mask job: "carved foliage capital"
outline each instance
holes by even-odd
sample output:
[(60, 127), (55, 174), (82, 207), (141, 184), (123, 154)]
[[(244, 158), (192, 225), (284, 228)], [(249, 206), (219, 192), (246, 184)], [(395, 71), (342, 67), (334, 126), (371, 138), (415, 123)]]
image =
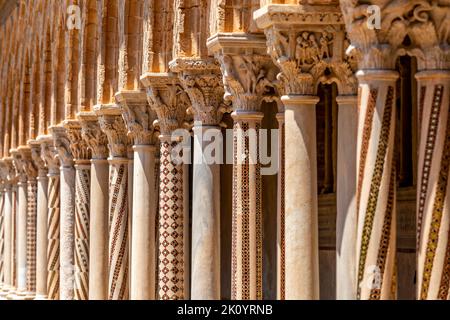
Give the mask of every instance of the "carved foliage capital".
[(65, 167), (69, 167), (73, 166), (73, 157), (69, 138), (66, 129), (63, 127), (58, 126), (50, 128), (53, 138), (54, 142), (54, 146), (58, 154), (58, 156), (61, 166)]
[(54, 144), (53, 140), (46, 140), (41, 142), (41, 157), (44, 161), (48, 169), (50, 174), (55, 174), (59, 173), (59, 169), (60, 165), (59, 156)]
[(41, 156), (41, 145), (39, 142), (33, 141), (30, 145), (31, 153), (31, 157), (34, 163), (34, 164), (38, 171), (38, 176), (42, 177), (46, 176), (47, 172), (48, 172), (46, 164), (44, 160)]
[(277, 69), (273, 64), (269, 56), (257, 54), (238, 54), (234, 55), (224, 54), (219, 54), (218, 59), (220, 62), (223, 76), (223, 80), (225, 91), (225, 100), (233, 102), (233, 106), (235, 110), (260, 111), (262, 101), (268, 98), (272, 98), (274, 94), (274, 82), (276, 77)]
[(108, 143), (107, 136), (103, 132), (100, 127), (97, 116), (93, 114), (89, 116), (80, 116), (81, 120), (81, 134), (82, 138), (90, 150), (92, 154), (92, 159), (106, 159), (108, 156)]
[(116, 105), (103, 105), (101, 106), (96, 106), (96, 113), (99, 118), (99, 122), (101, 130), (106, 134), (108, 141), (108, 146), (110, 154), (113, 158), (126, 158), (127, 156), (128, 139), (127, 135), (127, 131), (121, 112), (120, 108)]
[(81, 125), (79, 121), (71, 121), (66, 123), (65, 127), (67, 132), (67, 136), (70, 142), (70, 149), (73, 156), (74, 160), (89, 160), (91, 157), (91, 151), (88, 147), (86, 141), (82, 137), (82, 130)]
[(15, 177), (15, 172), (13, 164), (12, 159), (8, 159), (6, 160), (2, 160), (0, 163), (0, 169), (2, 177), (3, 180), (7, 183), (11, 183), (12, 181)]
[(32, 160), (31, 156), (31, 152), (30, 148), (26, 147), (20, 149), (13, 152), (13, 163), (20, 181), (25, 182), (28, 180), (36, 178), (37, 174), (37, 170)]

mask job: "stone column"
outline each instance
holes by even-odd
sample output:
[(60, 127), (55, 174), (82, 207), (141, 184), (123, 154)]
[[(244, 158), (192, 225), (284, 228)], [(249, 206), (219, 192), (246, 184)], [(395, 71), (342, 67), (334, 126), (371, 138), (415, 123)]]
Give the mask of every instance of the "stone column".
[(220, 300), (220, 165), (223, 160), (223, 145), (221, 128), (219, 126), (223, 113), (229, 111), (223, 101), (224, 90), (220, 72), (220, 66), (215, 59), (202, 60), (198, 59), (176, 59), (171, 64), (171, 70), (178, 73), (183, 87), (189, 96), (192, 104), (191, 110), (194, 115), (194, 153), (193, 176), (192, 205), (192, 257), (191, 280), (191, 300)]
[(395, 193), (396, 189), (395, 176), (395, 168), (393, 164), (395, 127), (395, 87), (398, 73), (390, 70), (362, 70), (357, 73), (360, 85), (357, 157), (358, 176), (357, 181), (357, 212), (358, 220), (357, 243), (357, 299), (391, 299), (392, 281), (394, 275), (396, 239)]
[(232, 233), (232, 299), (239, 300), (259, 300), (263, 299), (262, 280), (262, 240), (263, 224), (262, 214), (261, 165), (259, 159), (259, 131), (261, 127), (261, 121), (264, 115), (261, 111), (261, 104), (265, 98), (273, 98), (274, 90), (272, 86), (276, 70), (270, 58), (266, 53), (267, 49), (264, 36), (254, 35), (218, 35), (209, 41), (210, 49), (220, 61), (225, 89), (225, 97), (232, 102), (234, 111), (232, 115), (234, 120), (233, 179), (233, 210)]
[(420, 131), (417, 202), (418, 252), (418, 268), (417, 295), (419, 299), (444, 300), (449, 300), (450, 272), (450, 210), (449, 190), (450, 181), (449, 177), (450, 161), (450, 116), (448, 108), (450, 103), (450, 70), (424, 70), (417, 74), (419, 93), (419, 133)]
[(145, 92), (135, 91), (116, 93), (116, 100), (122, 109), (123, 116), (126, 122), (129, 133), (133, 140), (134, 159), (133, 164), (133, 194), (131, 246), (130, 299), (135, 300), (155, 300), (155, 274), (156, 266), (155, 261), (156, 249), (155, 236), (156, 210), (155, 173), (154, 169), (155, 165), (156, 150), (153, 123), (156, 117), (155, 113), (149, 106)]
[(41, 145), (39, 141), (34, 140), (29, 142), (31, 149), (31, 154), (34, 164), (38, 171), (37, 180), (37, 201), (36, 224), (36, 300), (42, 300), (47, 298), (47, 234), (48, 212), (48, 171), (44, 161), (41, 155)]
[(91, 165), (90, 163), (91, 153), (86, 142), (82, 139), (81, 128), (81, 123), (77, 120), (69, 120), (64, 123), (70, 143), (71, 152), (74, 158), (75, 166), (75, 235), (74, 239), (75, 243), (74, 253), (75, 259), (74, 282), (74, 300), (88, 300), (89, 294), (89, 231), (90, 209), (90, 173)]
[(48, 169), (48, 187), (47, 191), (48, 201), (47, 226), (46, 236), (47, 238), (47, 260), (47, 280), (46, 284), (47, 300), (59, 300), (60, 294), (60, 163), (58, 155), (54, 145), (52, 136), (40, 137), (41, 149), (41, 155)]
[(357, 216), (356, 213), (356, 163), (357, 145), (356, 141), (358, 121), (358, 111), (357, 96), (341, 96), (337, 97), (337, 102), (339, 107), (338, 116), (338, 132), (337, 173), (337, 210), (336, 233), (336, 298), (339, 300), (352, 300), (356, 299), (356, 261), (355, 257), (356, 247)]
[(66, 128), (60, 126), (56, 127), (51, 127), (50, 130), (53, 136), (55, 147), (58, 153), (61, 167), (60, 168), (60, 300), (74, 300), (74, 267), (75, 263), (74, 256), (74, 243), (75, 221), (75, 172), (73, 158), (70, 147), (70, 142), (68, 138)]
[(89, 300), (106, 300), (108, 297), (108, 235), (109, 231), (108, 224), (109, 220), (108, 215), (108, 209), (109, 165), (107, 160), (108, 156), (108, 143), (106, 135), (101, 131), (97, 116), (93, 113), (86, 112), (78, 115), (81, 121), (82, 129), (82, 136), (92, 153), (90, 184), (90, 206), (89, 239)]
[(128, 257), (129, 253), (128, 234), (128, 169), (127, 146), (128, 142), (126, 128), (122, 118), (120, 108), (116, 105), (98, 105), (94, 108), (98, 117), (101, 128), (108, 138), (108, 145), (110, 153), (109, 163), (110, 167), (109, 215), (110, 222), (109, 243), (109, 286), (108, 298), (111, 300), (125, 300), (129, 298), (128, 277)]
[(4, 198), (5, 200), (4, 191), (4, 181), (2, 176), (2, 172), (0, 170), (0, 292), (1, 292), (4, 285), (4, 215)]
[(19, 149), (23, 162), (23, 168), (27, 178), (27, 222), (26, 245), (27, 267), (27, 290), (25, 298), (27, 300), (35, 298), (36, 284), (36, 234), (37, 210), (37, 170), (32, 160), (31, 149), (28, 147), (20, 147)]
[(0, 299), (5, 299), (9, 292), (13, 288), (12, 269), (12, 261), (13, 257), (12, 248), (13, 232), (12, 227), (13, 223), (12, 218), (13, 203), (11, 183), (10, 179), (11, 179), (12, 168), (10, 162), (3, 160), (0, 164), (0, 169), (4, 179), (3, 190), (3, 232), (4, 237), (3, 258), (3, 273), (4, 275), (2, 289), (0, 293)]
[(189, 299), (189, 283), (188, 232), (189, 228), (187, 219), (189, 210), (186, 206), (186, 166), (172, 158), (172, 152), (183, 143), (183, 138), (178, 135), (171, 136), (175, 130), (181, 128), (185, 118), (186, 110), (190, 104), (188, 97), (181, 87), (176, 77), (168, 74), (145, 74), (142, 79), (143, 84), (148, 88), (148, 97), (150, 106), (156, 112), (161, 133), (160, 138), (160, 153), (159, 236), (159, 272), (158, 276), (159, 300), (178, 300)]

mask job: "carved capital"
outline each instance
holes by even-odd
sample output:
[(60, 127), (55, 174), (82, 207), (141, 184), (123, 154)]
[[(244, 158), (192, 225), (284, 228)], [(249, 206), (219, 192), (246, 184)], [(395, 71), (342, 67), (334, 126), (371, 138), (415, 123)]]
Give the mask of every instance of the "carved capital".
[(76, 120), (68, 120), (64, 122), (64, 126), (66, 130), (67, 136), (70, 142), (70, 149), (72, 154), (75, 161), (83, 161), (91, 159), (91, 152), (86, 142), (82, 137), (82, 130), (80, 121)]
[(62, 167), (72, 167), (74, 163), (73, 162), (73, 157), (70, 146), (70, 141), (68, 137), (67, 132), (65, 128), (61, 126), (54, 126), (49, 129), (52, 135), (54, 143), (54, 147), (57, 151), (60, 163)]
[[(317, 87), (319, 83), (330, 84), (334, 82), (338, 85), (341, 94), (354, 94), (357, 90), (357, 81), (354, 75), (356, 65), (353, 61), (353, 56), (347, 56), (346, 51), (350, 44), (346, 37), (345, 27), (341, 18), (334, 18), (342, 15), (337, 7), (329, 7), (321, 8), (309, 5), (302, 6), (292, 5), (270, 5), (255, 12), (255, 18), (259, 27), (264, 29), (267, 39), (268, 52), (281, 71), (277, 76), (284, 94), (313, 95), (317, 93)], [(298, 14), (308, 14), (312, 17), (308, 23), (302, 23), (296, 18)], [(333, 22), (323, 24), (324, 20)], [(280, 14), (284, 18), (280, 20)]]
[(54, 141), (52, 136), (43, 136), (38, 139), (41, 147), (41, 152), (40, 154), (48, 169), (50, 175), (58, 175), (60, 168), (60, 164), (58, 152), (54, 146)]
[(46, 164), (44, 160), (41, 156), (41, 143), (36, 140), (32, 140), (28, 142), (30, 146), (31, 153), (31, 157), (34, 164), (38, 171), (38, 176), (40, 177), (44, 177), (47, 175), (48, 171)]
[(232, 102), (234, 110), (256, 111), (260, 111), (261, 103), (267, 99), (272, 99), (275, 94), (275, 82), (278, 71), (271, 59), (266, 52), (266, 40), (264, 36), (260, 35), (240, 35), (220, 34), (208, 40), (208, 46), (211, 52), (213, 52), (220, 63), (225, 91), (224, 100)]
[[(406, 52), (419, 57), (419, 69), (445, 69), (450, 67), (450, 51), (448, 47), (450, 40), (450, 3), (446, 1), (410, 0), (406, 1), (399, 0), (395, 1), (378, 0), (366, 1), (340, 0), (341, 7), (352, 44), (357, 50), (361, 51), (360, 57), (360, 69), (393, 69), (398, 56)], [(372, 5), (376, 5), (380, 9), (381, 25), (377, 28), (370, 27), (373, 13), (368, 9)], [(411, 43), (404, 43), (408, 36)]]
[(131, 145), (151, 145), (155, 143), (154, 134), (155, 132), (153, 124), (156, 119), (156, 114), (149, 106), (146, 93), (141, 91), (123, 91), (116, 94), (116, 101), (121, 108), (123, 117), (127, 126), (129, 136), (132, 140)]
[(0, 169), (2, 177), (3, 180), (5, 185), (11, 184), (15, 178), (15, 172), (13, 164), (13, 159), (11, 158), (5, 158), (0, 161)]
[(189, 96), (192, 106), (187, 112), (194, 115), (194, 120), (200, 122), (204, 125), (218, 125), (221, 121), (223, 114), (232, 111), (224, 102), (223, 98), (224, 94), (224, 89), (221, 75), (219, 62), (215, 59), (175, 59), (170, 65), (171, 70), (178, 73), (181, 84)]
[(25, 183), (29, 180), (35, 179), (37, 175), (37, 170), (32, 161), (31, 155), (31, 151), (29, 147), (20, 147), (17, 149), (11, 151), (13, 159), (13, 163), (18, 177), (20, 182)]
[(111, 157), (116, 158), (127, 158), (127, 152), (128, 142), (127, 131), (122, 115), (121, 108), (114, 104), (109, 105), (98, 105), (94, 107), (94, 111), (98, 117), (101, 130), (106, 134), (108, 141), (108, 146), (110, 153)]
[(100, 126), (97, 115), (92, 112), (84, 112), (77, 115), (80, 120), (81, 128), (81, 135), (87, 146), (90, 150), (92, 154), (92, 158), (99, 160), (108, 158), (108, 141), (107, 137), (101, 129)]
[(186, 113), (191, 104), (188, 96), (182, 87), (178, 78), (171, 74), (161, 74), (149, 73), (142, 77), (142, 81), (147, 90), (147, 96), (150, 107), (155, 111), (158, 118), (154, 125), (159, 126), (161, 134), (164, 136), (168, 136), (172, 134), (174, 130), (185, 127)]

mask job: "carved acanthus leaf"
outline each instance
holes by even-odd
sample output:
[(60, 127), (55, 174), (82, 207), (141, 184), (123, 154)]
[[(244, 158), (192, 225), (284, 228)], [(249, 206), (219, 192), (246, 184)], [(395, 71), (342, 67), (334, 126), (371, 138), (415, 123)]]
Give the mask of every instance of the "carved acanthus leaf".
[(57, 174), (59, 171), (60, 164), (58, 152), (54, 146), (54, 144), (53, 140), (46, 140), (41, 142), (41, 157), (44, 161), (51, 174)]
[(103, 132), (100, 127), (97, 116), (94, 114), (80, 114), (81, 130), (81, 135), (87, 146), (90, 150), (92, 154), (92, 159), (106, 159), (108, 156), (108, 143), (107, 136)]
[(108, 146), (110, 154), (113, 158), (127, 158), (127, 150), (128, 144), (127, 131), (121, 112), (120, 108), (116, 105), (99, 105), (94, 108), (99, 119), (99, 123), (102, 130), (106, 135), (108, 140)]
[(74, 159), (76, 160), (91, 160), (91, 151), (88, 147), (86, 141), (82, 137), (82, 130), (81, 125), (79, 121), (69, 121), (65, 123), (65, 127), (67, 131), (67, 136), (70, 142), (70, 149)]
[(32, 141), (34, 142), (29, 142), (31, 151), (31, 157), (34, 163), (34, 164), (38, 171), (39, 176), (42, 177), (46, 175), (48, 170), (46, 164), (44, 160), (41, 156), (41, 144), (36, 141)]
[(56, 126), (58, 127), (51, 127), (50, 130), (52, 134), (54, 142), (54, 146), (58, 154), (60, 162), (63, 167), (69, 167), (73, 166), (73, 157), (70, 146), (70, 141), (68, 137), (66, 129), (63, 127)]

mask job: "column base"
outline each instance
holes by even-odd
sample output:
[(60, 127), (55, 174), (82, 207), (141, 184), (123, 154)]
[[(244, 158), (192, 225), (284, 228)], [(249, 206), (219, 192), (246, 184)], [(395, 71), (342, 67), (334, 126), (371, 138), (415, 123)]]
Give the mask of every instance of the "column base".
[(6, 286), (3, 286), (0, 292), (0, 300), (7, 300), (7, 296), (9, 295), (11, 289), (10, 287), (5, 285)]
[(36, 295), (33, 300), (48, 300), (48, 299), (47, 295), (36, 294)]

